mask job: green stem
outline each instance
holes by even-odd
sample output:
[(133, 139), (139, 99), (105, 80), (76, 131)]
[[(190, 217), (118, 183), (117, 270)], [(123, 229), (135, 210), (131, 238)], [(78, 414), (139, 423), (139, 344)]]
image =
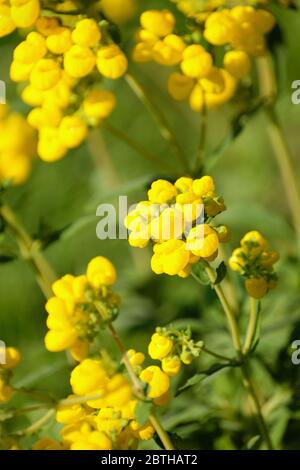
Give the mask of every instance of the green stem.
[[(137, 398), (144, 401), (146, 397), (145, 397), (142, 384), (136, 374), (130, 362), (127, 354), (126, 349), (113, 325), (110, 323), (108, 326), (113, 338), (119, 349), (122, 355), (122, 360), (125, 366), (133, 386), (134, 391)], [(156, 432), (160, 438), (166, 450), (174, 450), (174, 447), (167, 433), (162, 426), (157, 416), (152, 412), (149, 419)]]
[(253, 404), (259, 428), (260, 428), (261, 434), (267, 445), (268, 449), (273, 449), (273, 445), (269, 433), (267, 426), (262, 413), (260, 403), (255, 390), (248, 364), (247, 359), (242, 352), (241, 345), (240, 334), (234, 313), (231, 308), (222, 288), (221, 285), (214, 284), (216, 278), (216, 274), (213, 268), (207, 263), (206, 267), (206, 271), (209, 277), (211, 283), (219, 299), (225, 313), (231, 332), (232, 340), (238, 355), (238, 358), (241, 362), (241, 371), (243, 375), (245, 387)]
[(33, 240), (19, 221), (12, 210), (8, 205), (2, 205), (0, 208), (0, 214), (14, 237), (19, 247), (22, 258), (30, 263), (34, 270), (36, 275), (37, 281), (39, 283), (40, 287), (46, 298), (52, 297), (52, 284), (57, 278), (48, 262), (40, 250), (39, 243), (37, 240)]
[(253, 383), (251, 377), (251, 376), (247, 362), (244, 362), (241, 367), (242, 372), (243, 374), (245, 387), (248, 393), (251, 398), (252, 402), (256, 415), (257, 420), (260, 430), (261, 434), (264, 439), (269, 450), (274, 450), (273, 444), (270, 437), (268, 428), (267, 426), (261, 410), (261, 406)]
[(103, 127), (115, 137), (124, 142), (127, 146), (131, 148), (137, 153), (148, 161), (154, 164), (159, 167), (164, 171), (168, 173), (175, 174), (176, 170), (172, 166), (165, 163), (159, 158), (158, 158), (124, 132), (121, 130), (116, 128), (107, 122), (103, 123)]
[(233, 340), (233, 344), (240, 357), (241, 353), (241, 343), (239, 330), (236, 319), (235, 315), (232, 310), (222, 288), (219, 284), (215, 284), (216, 274), (213, 268), (207, 263), (205, 268), (208, 276), (213, 287), (219, 299), (225, 313), (231, 333), (232, 338)]
[(229, 356), (222, 355), (216, 352), (211, 350), (205, 346), (203, 346), (202, 349), (202, 351), (211, 356), (216, 358), (217, 359), (228, 362), (232, 363), (232, 358), (228, 357)]
[(265, 102), (265, 112), (267, 119), (267, 130), (281, 175), (282, 180), (284, 187), (291, 216), (298, 240), (299, 247), (300, 245), (300, 196), (299, 189), (296, 178), (297, 174), (295, 170), (293, 161), (287, 140), (285, 136), (279, 119), (277, 113), (275, 105), (277, 96), (277, 82), (271, 57), (268, 56), (257, 59), (257, 71), (260, 89), (260, 94)]
[(35, 433), (40, 429), (54, 416), (55, 412), (55, 410), (51, 409), (52, 410), (48, 410), (42, 417), (27, 428), (19, 433), (18, 434), (23, 436), (27, 436)]
[(162, 113), (155, 103), (152, 98), (147, 92), (140, 82), (131, 74), (127, 73), (125, 77), (128, 84), (135, 94), (150, 112), (156, 121), (159, 127), (160, 132), (163, 138), (169, 143), (177, 157), (179, 162), (182, 166), (183, 170), (189, 174), (189, 167), (187, 159), (180, 146), (177, 139), (176, 135), (170, 127), (167, 121)]
[(245, 340), (243, 348), (243, 355), (247, 355), (251, 348), (255, 335), (257, 326), (258, 314), (258, 301), (252, 297), (249, 297), (250, 305), (250, 314), (248, 326)]
[(156, 415), (153, 413), (149, 416), (149, 420), (156, 431), (158, 435), (166, 450), (175, 450), (173, 445), (169, 437), (169, 436), (163, 428), (159, 420)]
[(286, 138), (282, 130), (274, 105), (270, 105), (265, 108), (266, 115), (268, 119), (268, 125), (267, 130), (280, 171), (282, 178), (288, 203), (290, 210), (293, 223), (299, 243), (300, 245), (300, 198), (299, 191), (296, 179), (296, 173)]

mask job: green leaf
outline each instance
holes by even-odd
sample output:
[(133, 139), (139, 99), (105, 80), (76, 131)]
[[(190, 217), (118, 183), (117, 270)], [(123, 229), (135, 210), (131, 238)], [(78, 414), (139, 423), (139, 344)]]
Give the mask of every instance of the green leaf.
[(149, 418), (152, 411), (153, 406), (152, 402), (145, 402), (139, 401), (137, 405), (135, 410), (135, 414), (137, 422), (141, 425), (145, 424), (145, 423)]
[(204, 265), (200, 262), (192, 266), (192, 274), (194, 278), (196, 278), (197, 281), (203, 285), (209, 285), (210, 283), (210, 281), (207, 273), (206, 272)]
[(216, 271), (217, 275), (216, 279), (214, 283), (216, 285), (221, 283), (225, 277), (227, 272), (227, 268), (225, 263), (223, 260), (217, 268)]
[(194, 375), (194, 376), (187, 380), (187, 381), (184, 385), (180, 387), (176, 394), (176, 396), (180, 395), (183, 392), (200, 383), (206, 378), (216, 373), (225, 368), (232, 367), (238, 367), (238, 362), (237, 364), (229, 363), (226, 364), (222, 363), (217, 363), (213, 365), (208, 369)]
[(245, 450), (258, 450), (262, 442), (262, 439), (260, 435), (255, 435), (257, 436), (252, 437), (247, 443), (244, 449)]
[(14, 415), (14, 411), (12, 410), (7, 409), (4, 409), (0, 410), (0, 422), (3, 422), (7, 420), (12, 418)]

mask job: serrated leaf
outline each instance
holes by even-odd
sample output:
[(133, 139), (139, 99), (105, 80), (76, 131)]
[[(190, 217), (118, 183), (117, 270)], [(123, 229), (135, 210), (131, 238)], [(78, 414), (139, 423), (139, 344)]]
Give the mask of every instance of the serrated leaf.
[(153, 406), (152, 402), (145, 402), (139, 401), (136, 407), (135, 411), (135, 415), (137, 422), (141, 425), (145, 424), (145, 423), (149, 418), (151, 414), (153, 407)]
[(239, 363), (233, 364), (235, 363), (227, 363), (223, 364), (219, 363), (217, 363), (213, 365), (208, 369), (194, 375), (194, 376), (187, 380), (187, 381), (184, 385), (180, 387), (176, 394), (176, 396), (180, 395), (181, 393), (194, 386), (199, 384), (200, 383), (206, 378), (220, 371), (225, 368), (232, 367), (237, 367)]
[(227, 268), (225, 263), (223, 260), (217, 268), (216, 271), (217, 276), (215, 281), (214, 284), (216, 285), (221, 283), (225, 277), (227, 272)]

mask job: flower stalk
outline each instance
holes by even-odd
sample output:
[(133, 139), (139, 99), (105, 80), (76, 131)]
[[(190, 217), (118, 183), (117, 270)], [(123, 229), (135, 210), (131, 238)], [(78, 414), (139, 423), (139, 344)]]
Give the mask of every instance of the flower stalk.
[(0, 214), (2, 217), (9, 230), (15, 239), (19, 247), (21, 257), (31, 265), (35, 273), (37, 281), (46, 298), (50, 298), (52, 295), (52, 283), (56, 280), (56, 276), (54, 272), (46, 259), (40, 249), (39, 242), (32, 239), (16, 216), (11, 208), (7, 205), (2, 205), (0, 208)]

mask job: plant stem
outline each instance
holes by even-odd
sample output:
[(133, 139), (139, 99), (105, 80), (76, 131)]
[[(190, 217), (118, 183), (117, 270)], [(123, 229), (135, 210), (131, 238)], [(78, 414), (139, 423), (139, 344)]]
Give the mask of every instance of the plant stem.
[(243, 374), (245, 387), (248, 393), (252, 400), (253, 406), (256, 413), (256, 416), (261, 433), (266, 443), (269, 450), (273, 450), (273, 446), (266, 423), (261, 410), (261, 406), (258, 398), (256, 392), (254, 385), (252, 381), (251, 376), (249, 369), (248, 363), (244, 362), (241, 367), (242, 372)]
[(175, 174), (176, 170), (172, 166), (165, 163), (159, 158), (158, 158), (150, 152), (144, 147), (140, 144), (131, 138), (131, 137), (121, 130), (116, 128), (107, 122), (106, 121), (103, 125), (104, 128), (114, 136), (125, 143), (129, 147), (131, 148), (137, 153), (148, 161), (149, 161), (168, 173)]
[(51, 267), (40, 250), (39, 243), (37, 240), (33, 240), (19, 221), (12, 210), (8, 205), (2, 205), (0, 208), (0, 214), (14, 237), (19, 247), (22, 258), (30, 263), (34, 270), (36, 275), (37, 281), (46, 298), (52, 297), (52, 284), (57, 278)]
[(216, 274), (213, 268), (207, 263), (205, 268), (208, 276), (213, 287), (219, 299), (225, 313), (228, 322), (232, 337), (234, 346), (239, 355), (241, 354), (241, 343), (239, 330), (236, 319), (235, 315), (232, 310), (222, 288), (219, 284), (215, 285)]
[(296, 177), (293, 161), (287, 140), (283, 132), (276, 110), (275, 106), (277, 95), (277, 83), (272, 61), (271, 57), (268, 56), (257, 59), (257, 70), (260, 89), (260, 93), (265, 102), (265, 112), (267, 119), (267, 130), (281, 175), (293, 223), (298, 240), (299, 247), (300, 245), (300, 195)]
[(250, 314), (248, 326), (245, 340), (243, 348), (243, 355), (247, 355), (251, 348), (255, 335), (257, 326), (258, 314), (258, 301), (252, 297), (249, 297), (250, 305)]
[(182, 150), (178, 142), (175, 134), (169, 125), (164, 116), (151, 97), (147, 92), (141, 83), (131, 74), (127, 73), (125, 77), (128, 84), (135, 94), (150, 112), (156, 121), (159, 127), (160, 132), (163, 138), (169, 143), (177, 157), (177, 158), (183, 169), (189, 175), (189, 167), (187, 159)]
[(232, 358), (222, 355), (216, 352), (211, 350), (205, 346), (203, 346), (202, 349), (202, 351), (216, 358), (217, 359), (228, 362), (232, 362)]
[(273, 105), (268, 105), (265, 109), (268, 120), (268, 125), (267, 129), (281, 174), (290, 210), (293, 223), (299, 243), (300, 245), (300, 198), (298, 186), (296, 180), (296, 171), (295, 171), (287, 141), (279, 122), (275, 108)]
[(109, 329), (111, 333), (113, 338), (117, 345), (122, 355), (122, 360), (125, 366), (128, 373), (136, 394), (138, 395), (136, 396), (142, 397), (143, 395), (143, 387), (140, 381), (136, 375), (129, 360), (128, 355), (124, 346), (122, 342), (113, 325), (109, 323)]
[(174, 447), (169, 437), (169, 436), (163, 428), (159, 420), (155, 414), (156, 413), (152, 413), (149, 418), (149, 420), (156, 431), (158, 435), (166, 450), (174, 450)]
[(52, 410), (48, 410), (42, 417), (27, 428), (23, 431), (20, 432), (19, 435), (30, 435), (36, 433), (43, 425), (47, 423), (47, 421), (54, 416), (55, 410), (51, 409)]
[[(138, 378), (130, 362), (127, 354), (126, 349), (113, 325), (110, 323), (108, 326), (113, 338), (119, 349), (122, 355), (122, 359), (128, 373), (130, 379), (132, 383), (137, 398), (141, 400), (145, 400), (142, 384)], [(160, 438), (166, 450), (174, 450), (174, 447), (167, 433), (162, 426), (157, 416), (152, 412), (149, 419), (156, 432)]]
[(258, 398), (252, 381), (247, 359), (242, 353), (240, 335), (239, 329), (236, 320), (235, 316), (232, 310), (221, 286), (214, 284), (216, 278), (216, 274), (213, 268), (207, 263), (206, 270), (212, 285), (219, 299), (225, 313), (231, 332), (232, 340), (238, 355), (238, 358), (241, 362), (241, 371), (243, 375), (245, 387), (252, 401), (255, 411), (256, 416), (261, 433), (267, 445), (268, 449), (272, 450), (273, 446), (266, 423), (265, 422), (261, 409), (260, 403)]

